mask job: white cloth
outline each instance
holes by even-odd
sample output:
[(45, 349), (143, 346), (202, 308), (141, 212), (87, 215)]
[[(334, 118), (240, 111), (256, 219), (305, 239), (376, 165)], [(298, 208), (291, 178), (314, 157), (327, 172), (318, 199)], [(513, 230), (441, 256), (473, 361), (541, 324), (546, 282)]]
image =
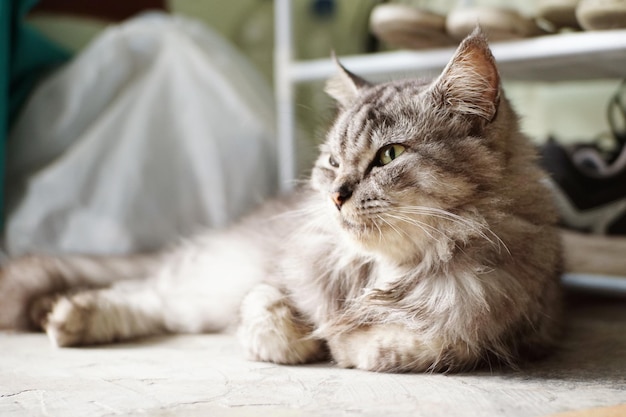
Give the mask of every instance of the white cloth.
[(160, 247), (203, 226), (221, 227), (238, 217), (276, 189), (276, 174), (273, 101), (269, 86), (250, 64), (218, 35), (193, 20), (159, 14), (147, 14), (107, 30), (70, 63), (43, 82), (30, 99), (10, 136), (8, 170), (13, 207), (7, 220), (5, 244), (9, 253), (40, 252), (122, 253)]

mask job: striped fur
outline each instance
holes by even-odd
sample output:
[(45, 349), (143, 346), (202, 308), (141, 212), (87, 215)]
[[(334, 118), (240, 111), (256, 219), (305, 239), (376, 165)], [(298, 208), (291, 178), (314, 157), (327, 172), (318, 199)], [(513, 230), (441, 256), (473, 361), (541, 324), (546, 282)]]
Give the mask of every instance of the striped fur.
[[(340, 67), (338, 76), (329, 83), (328, 92), (337, 98), (341, 109), (321, 149), (309, 183), (293, 195), (270, 202), (232, 229), (204, 234), (154, 258), (90, 260), (82, 269), (73, 266), (86, 260), (38, 257), (16, 260), (5, 267), (0, 278), (0, 327), (21, 327), (28, 317), (46, 330), (54, 344), (61, 346), (104, 343), (157, 333), (221, 331), (236, 323), (243, 349), (251, 359), (290, 364), (309, 362), (330, 356), (338, 365), (377, 371), (442, 371), (467, 369), (496, 360), (512, 365), (529, 355), (542, 354), (551, 347), (559, 330), (561, 248), (554, 226), (556, 217), (548, 191), (539, 183), (544, 174), (535, 166), (532, 145), (519, 131), (517, 119), (500, 88), (497, 69), (482, 34), (476, 32), (463, 42), (442, 75), (434, 81), (404, 80), (373, 86)], [(388, 163), (379, 163), (380, 154), (391, 144), (402, 145)], [(76, 285), (91, 287), (82, 291), (71, 291)]]

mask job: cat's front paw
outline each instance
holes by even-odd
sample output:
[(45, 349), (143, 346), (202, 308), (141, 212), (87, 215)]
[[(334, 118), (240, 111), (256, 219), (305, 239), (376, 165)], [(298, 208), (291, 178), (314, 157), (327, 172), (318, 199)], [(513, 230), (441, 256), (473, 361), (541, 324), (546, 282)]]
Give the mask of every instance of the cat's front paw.
[(397, 372), (424, 371), (432, 367), (436, 362), (436, 346), (429, 346), (417, 335), (402, 326), (386, 325), (364, 327), (359, 329), (329, 337), (328, 342), (332, 357), (338, 366), (378, 372)]
[[(97, 313), (93, 305), (92, 294), (86, 292), (68, 296), (61, 296), (54, 299), (50, 298), (41, 300), (34, 304), (30, 314), (40, 318), (42, 326), (53, 344), (58, 347), (67, 347), (93, 344), (103, 342), (98, 335), (103, 332), (102, 325), (97, 320)], [(45, 314), (45, 309), (49, 309), (49, 313)]]
[(295, 313), (283, 294), (276, 288), (265, 284), (261, 284), (251, 291), (243, 301), (241, 309), (241, 321), (238, 331), (238, 336), (241, 344), (248, 357), (252, 360), (285, 364), (299, 364), (323, 359), (326, 355), (326, 349), (324, 343), (320, 340), (312, 337), (310, 326), (306, 325)]
[(346, 368), (354, 368), (362, 370), (380, 372), (400, 372), (406, 369), (407, 361), (398, 350), (388, 346), (381, 345), (375, 342), (368, 341), (359, 335), (352, 334), (338, 336), (329, 340), (329, 346), (331, 350), (331, 354), (334, 361), (338, 366)]

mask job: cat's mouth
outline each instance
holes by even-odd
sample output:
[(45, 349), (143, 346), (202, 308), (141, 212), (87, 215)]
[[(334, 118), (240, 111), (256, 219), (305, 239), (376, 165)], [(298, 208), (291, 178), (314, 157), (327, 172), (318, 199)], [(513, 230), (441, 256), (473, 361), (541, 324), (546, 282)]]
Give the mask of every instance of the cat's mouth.
[(354, 238), (360, 241), (369, 240), (370, 235), (380, 237), (382, 233), (383, 224), (379, 224), (383, 210), (379, 206), (363, 207), (354, 207), (348, 204), (344, 206), (341, 210), (337, 212), (337, 217), (340, 227)]
[(360, 234), (366, 232), (369, 228), (367, 223), (362, 221), (357, 221), (350, 219), (345, 216), (340, 216), (340, 222), (343, 228), (348, 231), (352, 233), (358, 233)]
[(359, 217), (355, 218), (350, 216), (340, 216), (340, 224), (344, 231), (345, 231), (360, 241), (375, 232), (377, 235), (380, 234), (381, 229), (380, 228), (373, 219), (365, 217)]

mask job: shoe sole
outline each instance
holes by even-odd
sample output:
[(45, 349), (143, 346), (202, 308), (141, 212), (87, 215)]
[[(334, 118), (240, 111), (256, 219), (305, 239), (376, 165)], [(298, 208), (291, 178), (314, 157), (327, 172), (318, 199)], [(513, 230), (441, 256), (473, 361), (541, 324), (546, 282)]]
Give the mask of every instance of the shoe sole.
[(556, 30), (565, 28), (580, 29), (580, 26), (576, 17), (576, 9), (579, 2), (578, 0), (540, 0), (537, 9), (537, 17), (550, 23), (554, 28)]
[(422, 49), (449, 46), (455, 45), (454, 40), (448, 36), (445, 30), (445, 17), (434, 13), (399, 4), (387, 4), (377, 6), (373, 9), (370, 18), (370, 29), (378, 38), (392, 46), (414, 49)]
[(516, 11), (511, 9), (490, 7), (476, 7), (474, 8), (462, 8), (456, 9), (450, 12), (446, 20), (446, 29), (449, 35), (454, 39), (461, 40), (473, 31), (478, 25), (486, 33), (490, 41), (500, 41), (518, 39), (536, 35), (541, 33), (539, 29), (532, 19), (526, 18)]
[(581, 26), (586, 30), (602, 30), (626, 28), (626, 0), (581, 0), (576, 10), (576, 16)]

